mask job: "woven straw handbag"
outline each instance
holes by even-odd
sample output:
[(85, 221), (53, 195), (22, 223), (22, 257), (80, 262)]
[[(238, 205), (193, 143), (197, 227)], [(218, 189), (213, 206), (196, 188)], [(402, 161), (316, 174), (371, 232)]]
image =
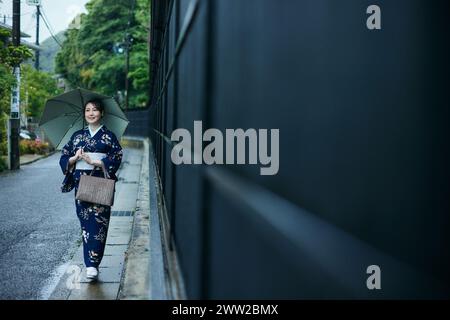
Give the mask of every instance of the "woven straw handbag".
[(81, 175), (79, 183), (78, 190), (76, 195), (76, 199), (82, 201), (109, 206), (112, 206), (114, 202), (115, 180), (107, 178), (106, 172), (102, 169), (105, 178), (92, 176), (95, 169), (91, 171), (90, 175)]

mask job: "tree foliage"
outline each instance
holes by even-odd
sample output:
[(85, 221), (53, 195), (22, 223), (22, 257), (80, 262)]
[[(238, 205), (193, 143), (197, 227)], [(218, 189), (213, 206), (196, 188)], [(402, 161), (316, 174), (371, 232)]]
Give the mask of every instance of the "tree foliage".
[(5, 29), (0, 29), (0, 157), (6, 154), (7, 144), (6, 146), (7, 141), (6, 122), (8, 118), (10, 107), (11, 88), (15, 83), (15, 79), (12, 74), (12, 67), (31, 57), (32, 55), (31, 51), (27, 48), (23, 46), (14, 47), (11, 41), (11, 32)]
[[(147, 102), (148, 68), (148, 57), (147, 40), (149, 20), (149, 0), (92, 0), (85, 5), (88, 13), (81, 16), (81, 24), (79, 29), (71, 29), (66, 32), (66, 39), (63, 44), (63, 48), (58, 54), (56, 60), (56, 72), (62, 74), (72, 87), (82, 87), (116, 97), (120, 100), (120, 92), (123, 96), (125, 88), (126, 34), (130, 34), (130, 62), (128, 75), (129, 87), (130, 107), (136, 107), (145, 106)], [(132, 2), (135, 1), (135, 9), (131, 10)]]
[(12, 66), (20, 64), (23, 61), (31, 57), (32, 57), (32, 53), (29, 49), (22, 45), (15, 47), (12, 43), (10, 39), (11, 35), (11, 32), (5, 29), (0, 29), (0, 65), (7, 66), (11, 67)]
[(9, 117), (9, 113), (11, 105), (11, 89), (16, 80), (12, 74), (12, 67), (18, 63), (21, 63), (20, 67), (21, 71), (20, 99), (21, 103), (20, 107), (22, 112), (26, 107), (27, 116), (32, 117), (38, 121), (42, 113), (46, 100), (52, 96), (60, 93), (56, 85), (56, 82), (50, 74), (36, 70), (24, 62), (32, 56), (32, 52), (24, 46), (14, 47), (11, 42), (10, 37), (10, 31), (4, 29), (0, 29), (0, 157), (6, 155), (7, 151), (7, 141), (6, 122)]
[(27, 117), (32, 117), (37, 123), (40, 118), (44, 109), (46, 100), (53, 96), (60, 94), (62, 90), (57, 88), (56, 81), (49, 73), (38, 71), (29, 65), (25, 63), (22, 67), (21, 92), (22, 105), (26, 108)]

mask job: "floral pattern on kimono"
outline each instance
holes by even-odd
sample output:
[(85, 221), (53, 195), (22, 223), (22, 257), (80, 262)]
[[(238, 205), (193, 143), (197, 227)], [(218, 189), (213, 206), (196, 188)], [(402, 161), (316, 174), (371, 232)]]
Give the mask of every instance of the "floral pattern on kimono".
[[(75, 155), (79, 148), (83, 148), (84, 152), (91, 152), (104, 153), (107, 155), (101, 160), (103, 161), (108, 177), (117, 181), (116, 173), (120, 166), (123, 155), (122, 149), (115, 135), (103, 125), (92, 137), (87, 127), (74, 133), (68, 142), (63, 148), (61, 153), (60, 164), (62, 172), (66, 175), (61, 187), (61, 192), (69, 192), (74, 188), (76, 195), (81, 175), (91, 174), (91, 170), (77, 170), (75, 165), (69, 168), (69, 158)], [(85, 202), (79, 200), (75, 200), (76, 210), (81, 226), (84, 252), (84, 260), (87, 267), (98, 267), (102, 259), (105, 247), (111, 211), (111, 207), (103, 205)], [(103, 172), (97, 168), (92, 175), (95, 176), (103, 177)]]

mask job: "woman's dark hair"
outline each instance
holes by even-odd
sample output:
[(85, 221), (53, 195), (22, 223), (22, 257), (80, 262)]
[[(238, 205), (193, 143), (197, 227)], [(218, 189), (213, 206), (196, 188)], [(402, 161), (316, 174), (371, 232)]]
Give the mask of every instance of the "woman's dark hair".
[(99, 111), (103, 114), (104, 110), (104, 107), (101, 100), (99, 99), (94, 99), (87, 101), (84, 107), (84, 113), (86, 109), (86, 106), (90, 103), (94, 105), (97, 109)]

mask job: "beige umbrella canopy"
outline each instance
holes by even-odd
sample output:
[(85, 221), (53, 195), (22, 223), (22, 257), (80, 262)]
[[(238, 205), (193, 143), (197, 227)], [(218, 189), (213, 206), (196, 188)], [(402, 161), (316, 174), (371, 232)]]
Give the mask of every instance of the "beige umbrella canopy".
[(102, 120), (106, 127), (114, 133), (118, 139), (122, 136), (129, 122), (125, 115), (117, 103), (114, 98), (80, 88), (72, 90), (47, 100), (43, 114), (39, 123), (39, 125), (44, 131), (46, 135), (55, 148), (59, 150), (67, 143), (74, 132), (85, 127), (84, 110), (85, 103), (93, 99), (101, 100), (104, 106), (104, 116)]

